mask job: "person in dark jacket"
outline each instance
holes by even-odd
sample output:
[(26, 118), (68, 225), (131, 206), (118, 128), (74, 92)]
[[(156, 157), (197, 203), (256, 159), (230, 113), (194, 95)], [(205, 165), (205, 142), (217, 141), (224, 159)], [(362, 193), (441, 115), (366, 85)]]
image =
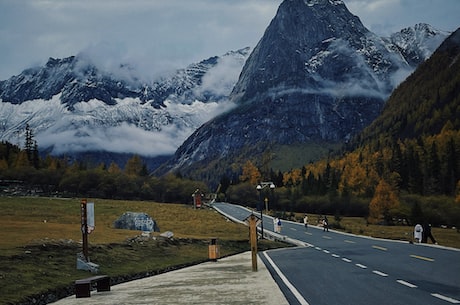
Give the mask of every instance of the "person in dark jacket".
[(423, 232), (422, 241), (423, 243), (427, 243), (428, 242), (428, 238), (430, 238), (430, 239), (433, 244), (437, 244), (437, 243), (433, 235), (432, 236), (431, 224), (425, 223), (423, 226)]

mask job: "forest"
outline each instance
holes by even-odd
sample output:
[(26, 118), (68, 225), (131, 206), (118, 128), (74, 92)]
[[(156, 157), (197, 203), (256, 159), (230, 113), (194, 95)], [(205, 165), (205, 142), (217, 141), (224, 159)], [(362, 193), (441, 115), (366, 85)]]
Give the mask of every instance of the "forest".
[[(0, 142), (0, 187), (4, 195), (27, 195), (151, 200), (159, 202), (192, 204), (192, 194), (198, 189), (204, 194), (217, 193), (218, 199), (253, 207), (266, 200), (266, 208), (284, 213), (300, 212), (341, 216), (356, 216), (365, 217), (369, 223), (396, 224), (410, 224), (427, 220), (434, 225), (460, 226), (460, 132), (452, 129), (448, 122), (439, 135), (392, 141), (387, 138), (375, 141), (358, 149), (350, 151), (282, 173), (271, 170), (261, 171), (250, 159), (241, 165), (237, 175), (231, 178), (222, 176), (218, 190), (209, 190), (205, 183), (184, 178), (178, 173), (157, 177), (150, 175), (140, 156), (133, 155), (122, 168), (116, 164), (90, 164), (78, 161), (71, 162), (65, 157), (48, 156), (41, 158), (30, 130), (26, 131), (24, 149), (7, 142)], [(262, 181), (272, 181), (276, 186), (275, 190), (264, 189), (259, 193), (255, 186)]]

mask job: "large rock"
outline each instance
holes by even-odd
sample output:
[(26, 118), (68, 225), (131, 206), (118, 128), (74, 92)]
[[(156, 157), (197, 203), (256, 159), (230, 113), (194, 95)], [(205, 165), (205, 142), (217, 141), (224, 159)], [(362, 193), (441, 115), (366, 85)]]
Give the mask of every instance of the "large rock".
[(114, 223), (114, 227), (118, 229), (122, 229), (137, 230), (151, 232), (158, 232), (160, 231), (155, 220), (152, 219), (148, 214), (144, 213), (131, 212), (127, 212), (120, 216)]

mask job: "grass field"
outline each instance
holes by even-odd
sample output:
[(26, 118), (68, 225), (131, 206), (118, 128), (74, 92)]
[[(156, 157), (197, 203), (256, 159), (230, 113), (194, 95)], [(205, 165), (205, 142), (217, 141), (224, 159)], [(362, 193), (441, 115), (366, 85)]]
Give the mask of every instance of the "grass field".
[[(96, 230), (89, 235), (89, 256), (92, 261), (100, 265), (100, 273), (108, 274), (119, 282), (138, 277), (147, 276), (179, 267), (206, 261), (208, 257), (208, 246), (211, 238), (218, 238), (221, 256), (225, 256), (250, 250), (247, 227), (228, 221), (214, 210), (208, 209), (195, 210), (190, 206), (139, 201), (121, 201), (94, 199), (95, 207)], [(81, 251), (80, 210), (80, 199), (34, 198), (14, 198), (0, 197), (0, 304), (17, 304), (40, 296), (53, 294), (59, 298), (73, 293), (72, 284), (74, 280), (88, 276), (88, 271), (76, 270), (76, 254)], [(394, 226), (390, 227), (371, 225), (367, 226), (363, 218), (342, 218), (338, 224), (331, 215), (329, 221), (346, 232), (378, 237), (411, 241), (412, 237), (412, 227)], [(146, 213), (156, 220), (162, 232), (169, 231), (174, 233), (174, 239), (159, 238), (158, 233), (154, 234), (156, 239), (134, 238), (142, 233), (138, 231), (113, 229), (113, 222), (124, 213), (129, 211)], [(441, 245), (460, 248), (460, 235), (456, 230), (450, 229), (433, 228), (433, 234)], [(287, 246), (284, 244), (264, 241), (259, 244), (259, 250)], [(314, 223), (318, 215), (309, 215), (310, 223)], [(299, 222), (303, 215), (297, 215)]]
[[(100, 265), (100, 272), (120, 281), (128, 280), (133, 277), (149, 275), (179, 267), (208, 260), (208, 246), (211, 238), (218, 238), (221, 257), (250, 250), (247, 227), (230, 222), (213, 210), (207, 209), (196, 210), (189, 206), (136, 201), (87, 200), (95, 202), (95, 231), (89, 235), (89, 256), (92, 261)], [(73, 281), (88, 276), (88, 271), (76, 270), (76, 254), (82, 250), (80, 224), (80, 199), (32, 198), (12, 198), (0, 197), (0, 304), (16, 304), (44, 294), (52, 294), (62, 297), (70, 293)], [(126, 211), (146, 213), (156, 220), (162, 232), (169, 231), (174, 233), (173, 239), (160, 238), (158, 233), (154, 234), (156, 239), (141, 239), (139, 231), (113, 229), (113, 222)], [(279, 243), (264, 242), (260, 248), (282, 247), (286, 245)]]

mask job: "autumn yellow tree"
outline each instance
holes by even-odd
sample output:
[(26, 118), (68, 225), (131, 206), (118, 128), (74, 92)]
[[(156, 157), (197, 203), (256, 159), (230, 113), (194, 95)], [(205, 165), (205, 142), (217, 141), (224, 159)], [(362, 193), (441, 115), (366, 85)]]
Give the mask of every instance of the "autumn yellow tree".
[(261, 176), (261, 174), (257, 167), (250, 161), (248, 160), (244, 165), (242, 169), (242, 174), (239, 179), (243, 182), (248, 182), (251, 184), (255, 185), (260, 182)]
[(141, 173), (143, 165), (142, 159), (138, 155), (134, 155), (133, 157), (128, 160), (125, 166), (124, 171), (126, 175), (131, 176), (137, 176)]
[(400, 204), (398, 197), (396, 193), (389, 183), (382, 179), (381, 179), (376, 187), (374, 195), (369, 205), (369, 219), (368, 219), (370, 223), (377, 223), (383, 220), (388, 223), (391, 222), (392, 210), (398, 208)]
[(119, 174), (121, 173), (121, 169), (120, 168), (115, 162), (111, 162), (111, 163), (108, 169), (107, 168), (108, 173), (113, 174)]
[(302, 174), (301, 169), (294, 169), (289, 172), (284, 173), (283, 176), (283, 184), (286, 185), (299, 185), (302, 180)]

